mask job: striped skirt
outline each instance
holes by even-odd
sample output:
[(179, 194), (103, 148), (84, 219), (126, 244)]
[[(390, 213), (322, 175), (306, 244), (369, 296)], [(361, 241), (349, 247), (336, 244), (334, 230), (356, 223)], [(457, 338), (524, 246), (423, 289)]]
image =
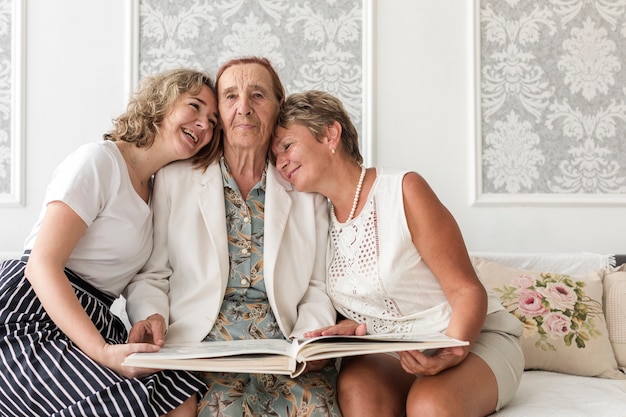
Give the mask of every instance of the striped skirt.
[[(161, 371), (146, 377), (129, 379), (99, 365), (88, 357), (66, 337), (45, 312), (24, 274), (27, 254), (22, 259), (5, 261), (0, 266), (0, 416), (160, 416), (175, 408), (195, 393), (203, 394), (207, 386), (190, 373), (175, 371)], [(66, 274), (71, 281), (78, 299), (106, 341), (111, 344), (125, 343), (128, 334), (121, 320), (109, 311), (114, 299), (92, 287), (66, 268)]]

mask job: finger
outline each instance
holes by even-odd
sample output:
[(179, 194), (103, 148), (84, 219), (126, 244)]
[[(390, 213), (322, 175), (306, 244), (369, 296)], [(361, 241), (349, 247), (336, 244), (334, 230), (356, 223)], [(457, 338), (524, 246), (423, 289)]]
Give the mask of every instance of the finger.
[(352, 335), (354, 334), (352, 329), (344, 327), (345, 326), (335, 326), (324, 331), (323, 330), (322, 335), (326, 336), (337, 335), (343, 336), (348, 335)]
[(367, 333), (367, 325), (364, 323), (362, 323), (358, 325), (355, 331), (355, 335), (362, 336), (366, 335)]
[(160, 314), (155, 314), (147, 318), (149, 325), (150, 334), (152, 335), (152, 342), (160, 346), (163, 346), (165, 342), (166, 329), (166, 325), (165, 320)]
[[(160, 351), (160, 346), (150, 343), (130, 343), (125, 345), (126, 347), (126, 354), (128, 355), (132, 353), (147, 352), (147, 353), (156, 352)], [(119, 346), (125, 346), (123, 345), (116, 345)]]
[(402, 367), (407, 373), (414, 374), (422, 374), (425, 369), (420, 363), (415, 360), (415, 358), (406, 352), (400, 352), (400, 362)]
[(322, 336), (324, 331), (334, 326), (328, 326), (326, 327), (325, 327), (313, 330), (306, 332), (303, 334), (306, 338)]
[(159, 322), (155, 324), (154, 322), (152, 326), (151, 325), (152, 336), (152, 340), (156, 345), (163, 346), (165, 343), (165, 335), (166, 333), (165, 324), (161, 322)]
[(138, 343), (145, 342), (145, 340), (144, 340), (146, 336), (145, 326), (140, 322), (139, 322), (134, 325), (131, 328), (129, 332), (128, 339), (128, 343)]
[(461, 347), (451, 347), (447, 349), (452, 355), (457, 356), (463, 356), (465, 353), (465, 348)]
[(407, 355), (406, 356), (413, 358), (416, 361), (420, 363), (425, 363), (430, 357), (431, 356), (427, 355), (421, 351), (417, 350), (413, 350), (409, 351), (401, 352)]

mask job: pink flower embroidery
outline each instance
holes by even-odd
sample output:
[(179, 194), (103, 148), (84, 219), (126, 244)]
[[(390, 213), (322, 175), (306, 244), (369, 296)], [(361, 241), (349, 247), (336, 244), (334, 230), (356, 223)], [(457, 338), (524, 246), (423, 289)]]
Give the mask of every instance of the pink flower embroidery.
[(545, 314), (547, 311), (545, 307), (543, 306), (542, 301), (543, 298), (541, 294), (535, 291), (526, 289), (519, 292), (519, 298), (518, 302), (521, 313), (526, 316), (532, 317)]
[(547, 284), (545, 288), (539, 288), (538, 291), (546, 298), (550, 300), (550, 305), (552, 309), (556, 309), (564, 311), (569, 309), (573, 309), (578, 298), (574, 290), (561, 282)]
[(544, 324), (546, 331), (550, 334), (552, 338), (564, 337), (570, 332), (571, 328), (571, 323), (570, 319), (566, 316), (560, 313), (550, 313), (545, 317)]
[(538, 338), (534, 346), (544, 350), (557, 350), (550, 340), (562, 338), (564, 345), (584, 348), (587, 340), (601, 336), (600, 332), (596, 329), (593, 318), (597, 316), (603, 316), (600, 302), (592, 299), (585, 295), (584, 289), (585, 283), (581, 281), (574, 281), (570, 276), (563, 274), (542, 273), (537, 277), (525, 274), (514, 277), (511, 281), (511, 285), (505, 285), (493, 290), (499, 294), (503, 306), (523, 323), (525, 336), (533, 335)]
[(535, 281), (532, 277), (526, 274), (522, 274), (513, 278), (512, 283), (514, 287), (521, 289), (525, 289), (530, 287), (534, 285)]

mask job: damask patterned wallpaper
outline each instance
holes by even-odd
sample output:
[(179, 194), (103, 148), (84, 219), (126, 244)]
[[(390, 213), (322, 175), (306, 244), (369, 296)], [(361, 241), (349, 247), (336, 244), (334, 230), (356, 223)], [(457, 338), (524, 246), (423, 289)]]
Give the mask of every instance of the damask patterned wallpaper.
[(626, 196), (626, 0), (480, 0), (479, 20), (480, 28), (479, 68), (480, 84), (480, 129), (479, 176), (483, 195), (509, 196), (511, 202), (519, 195), (553, 196), (557, 200), (562, 196), (580, 196), (592, 201), (599, 196)]
[(140, 0), (139, 77), (171, 68), (183, 66), (205, 70), (214, 76), (220, 64), (231, 58), (250, 55), (264, 56), (270, 60), (278, 72), (288, 94), (309, 89), (325, 90), (339, 97), (343, 102), (360, 134), (363, 135), (363, 37), (363, 5), (361, 0), (195, 0), (185, 2), (183, 8), (178, 0)]
[(11, 188), (14, 172), (12, 168), (14, 162), (12, 157), (14, 149), (12, 148), (17, 145), (12, 139), (11, 123), (12, 99), (12, 11), (13, 3), (11, 0), (0, 0), (0, 108), (0, 195), (5, 194), (9, 194), (13, 191)]

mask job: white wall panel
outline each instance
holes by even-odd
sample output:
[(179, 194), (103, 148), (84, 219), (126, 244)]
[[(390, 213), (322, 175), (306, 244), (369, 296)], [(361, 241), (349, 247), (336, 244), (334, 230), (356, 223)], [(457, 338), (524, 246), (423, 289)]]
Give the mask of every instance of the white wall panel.
[[(468, 246), (471, 251), (544, 252), (588, 251), (605, 253), (626, 252), (626, 207), (516, 205), (497, 207), (474, 207), (474, 154), (475, 144), (473, 54), (473, 6), (471, 1), (454, 1), (376, 0), (374, 4), (374, 52), (373, 81), (375, 98), (373, 132), (377, 165), (403, 167), (418, 171), (425, 177), (459, 222)], [(103, 132), (109, 128), (111, 119), (121, 112), (126, 99), (129, 76), (128, 29), (127, 14), (130, 0), (27, 0), (26, 69), (26, 206), (18, 208), (0, 208), (0, 251), (19, 250), (25, 237), (38, 214), (46, 185), (54, 168), (65, 155), (82, 143), (99, 140)]]

